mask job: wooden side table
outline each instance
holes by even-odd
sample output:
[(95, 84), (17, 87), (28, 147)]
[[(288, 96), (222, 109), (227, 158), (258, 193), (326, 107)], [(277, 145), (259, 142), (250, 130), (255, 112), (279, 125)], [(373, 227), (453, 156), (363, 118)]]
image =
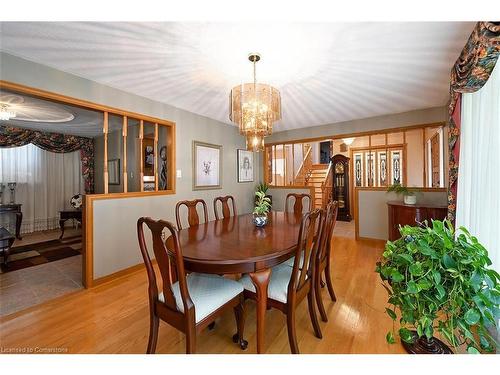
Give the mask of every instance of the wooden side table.
[(447, 204), (432, 204), (418, 203), (410, 206), (399, 201), (387, 201), (388, 209), (388, 217), (389, 221), (388, 226), (389, 231), (388, 236), (390, 241), (393, 241), (401, 237), (399, 230), (399, 225), (403, 226), (406, 225), (416, 226), (418, 222), (422, 222), (426, 220), (430, 223), (431, 219), (435, 219), (442, 220), (447, 216)]
[(10, 255), (10, 249), (15, 241), (15, 237), (8, 230), (3, 227), (0, 227), (0, 249), (3, 253), (3, 262), (6, 267), (7, 265), (8, 259), (9, 253)]
[(15, 237), (20, 240), (22, 239), (20, 235), (20, 231), (22, 222), (23, 215), (21, 209), (22, 204), (17, 204), (13, 203), (15, 204), (0, 204), (0, 214), (13, 213), (16, 215), (16, 228)]
[(76, 219), (81, 225), (82, 221), (82, 210), (78, 209), (75, 209), (71, 210), (66, 210), (60, 211), (60, 219), (59, 221), (61, 232), (59, 239), (62, 239), (64, 234), (65, 227), (64, 225), (66, 221), (72, 219)]

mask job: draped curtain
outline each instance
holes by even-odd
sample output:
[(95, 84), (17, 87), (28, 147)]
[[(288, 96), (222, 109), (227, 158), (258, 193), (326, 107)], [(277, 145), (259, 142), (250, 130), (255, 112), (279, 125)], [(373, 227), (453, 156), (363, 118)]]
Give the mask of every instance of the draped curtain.
[(461, 110), (460, 105), (462, 93), (470, 93), (475, 92), (482, 88), (490, 76), (494, 68), (500, 54), (500, 22), (478, 22), (475, 27), (459, 57), (453, 67), (451, 73), (450, 93), (449, 116), (449, 179), (448, 202), (448, 217), (451, 221), (455, 222), (456, 211), (457, 183), (458, 179), (460, 146), (460, 118)]
[[(64, 153), (53, 153), (42, 149), (32, 144), (18, 147), (0, 148), (0, 183), (16, 182), (15, 199), (16, 203), (22, 204), (23, 217), (21, 231), (23, 233), (28, 233), (44, 230), (58, 228), (59, 224), (59, 211), (70, 208), (70, 197), (83, 191), (83, 183), (79, 151)], [(0, 215), (0, 224), (13, 230), (14, 221), (7, 215)], [(8, 186), (4, 190), (4, 202), (9, 202), (10, 194)]]
[(81, 167), (81, 171), (84, 182), (84, 190), (86, 194), (90, 194), (94, 192), (94, 149), (93, 140), (90, 138), (54, 133), (42, 132), (8, 126), (0, 126), (0, 147), (18, 147), (30, 144), (34, 144), (43, 150), (55, 153), (68, 153), (80, 150)]
[(500, 179), (500, 160), (498, 156), (500, 148), (500, 64), (497, 64), (488, 81), (481, 90), (474, 93), (463, 93), (461, 104), (461, 134), (460, 159), (457, 201), (456, 222), (457, 227), (464, 226), (487, 248), (495, 269), (500, 272), (500, 240), (498, 234), (500, 227), (500, 197), (499, 193)]

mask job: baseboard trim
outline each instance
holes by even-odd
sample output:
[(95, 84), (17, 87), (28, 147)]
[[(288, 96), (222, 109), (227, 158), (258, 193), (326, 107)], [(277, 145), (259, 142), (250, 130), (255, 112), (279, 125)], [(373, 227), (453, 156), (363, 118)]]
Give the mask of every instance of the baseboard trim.
[(379, 239), (375, 238), (363, 237), (359, 237), (355, 240), (362, 241), (367, 241), (376, 243), (378, 245), (382, 245), (384, 248), (387, 241), (388, 240)]
[(116, 272), (93, 280), (91, 288), (93, 288), (101, 285), (115, 280), (121, 278), (125, 277), (137, 272), (141, 271), (146, 268), (145, 267), (144, 263), (140, 263), (140, 264), (135, 265)]

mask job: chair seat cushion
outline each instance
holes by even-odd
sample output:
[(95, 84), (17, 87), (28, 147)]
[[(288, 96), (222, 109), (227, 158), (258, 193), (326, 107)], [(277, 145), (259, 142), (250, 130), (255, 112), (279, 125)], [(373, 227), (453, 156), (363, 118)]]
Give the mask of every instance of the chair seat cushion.
[[(189, 294), (195, 306), (195, 319), (196, 323), (200, 322), (206, 317), (242, 292), (243, 288), (241, 284), (235, 281), (216, 275), (194, 273), (190, 273), (186, 277)], [(172, 289), (176, 302), (177, 309), (181, 312), (184, 312), (184, 307), (180, 293), (179, 282), (172, 284)], [(161, 292), (158, 297), (161, 302), (164, 302), (163, 292)]]
[[(287, 301), (288, 285), (290, 281), (293, 268), (288, 266), (284, 263), (272, 268), (271, 276), (268, 287), (268, 298), (284, 303), (288, 302)], [(255, 293), (255, 288), (251, 280), (251, 279), (248, 275), (244, 275), (239, 281), (245, 289)]]
[[(282, 263), (284, 265), (290, 266), (288, 267), (293, 267), (295, 259), (295, 256)], [(302, 250), (301, 254), (301, 257), (299, 263), (299, 268), (300, 270), (303, 266), (304, 258), (304, 252)]]

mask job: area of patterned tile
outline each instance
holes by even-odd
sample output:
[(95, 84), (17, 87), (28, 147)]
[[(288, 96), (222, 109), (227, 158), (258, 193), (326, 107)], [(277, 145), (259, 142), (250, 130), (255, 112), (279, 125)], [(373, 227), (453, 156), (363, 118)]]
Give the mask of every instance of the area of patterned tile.
[(82, 258), (81, 255), (53, 262), (27, 268), (3, 274), (0, 274), (0, 316), (5, 316), (71, 292), (82, 289), (81, 276)]

